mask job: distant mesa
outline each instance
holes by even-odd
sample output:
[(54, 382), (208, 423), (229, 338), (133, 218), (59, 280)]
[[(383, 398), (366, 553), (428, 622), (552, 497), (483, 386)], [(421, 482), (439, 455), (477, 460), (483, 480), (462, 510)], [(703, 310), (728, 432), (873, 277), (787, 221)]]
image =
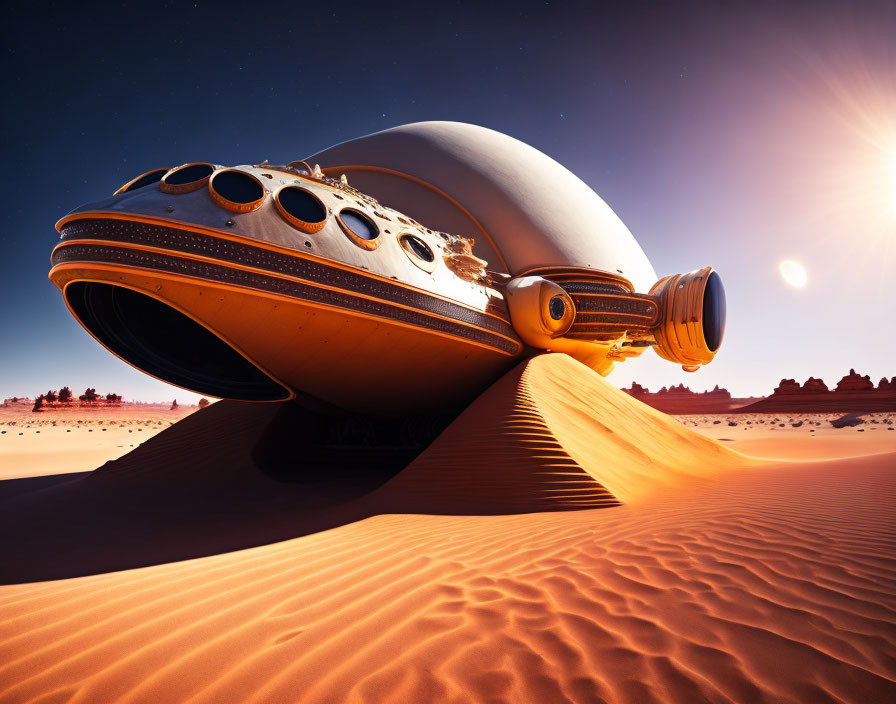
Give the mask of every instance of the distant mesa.
[(851, 368), (848, 374), (841, 378), (834, 389), (830, 390), (821, 379), (810, 377), (801, 385), (793, 379), (782, 379), (770, 397), (738, 409), (743, 413), (802, 412), (877, 412), (896, 411), (896, 375), (890, 379), (882, 378), (876, 388), (868, 375), (861, 375)]
[(717, 385), (711, 391), (695, 392), (682, 384), (662, 388), (654, 393), (636, 382), (621, 390), (655, 409), (671, 415), (742, 413), (813, 412), (879, 412), (896, 411), (896, 375), (890, 379), (882, 378), (876, 387), (868, 375), (861, 375), (852, 369), (831, 390), (822, 379), (810, 376), (802, 385), (794, 379), (782, 379), (770, 397), (732, 398), (728, 390)]
[[(858, 375), (854, 369), (850, 369), (850, 373), (839, 381), (835, 390), (836, 392), (843, 393), (870, 391), (874, 391), (874, 385), (871, 381), (868, 375), (862, 376)], [(896, 382), (896, 377), (893, 378), (894, 382)], [(885, 378), (880, 381), (886, 382)]]
[(711, 391), (695, 392), (682, 384), (676, 386), (662, 387), (658, 392), (653, 392), (634, 381), (631, 387), (621, 389), (626, 393), (654, 408), (670, 415), (713, 414), (728, 413), (757, 401), (757, 397), (741, 398), (733, 398), (728, 390), (716, 385)]
[(0, 404), (0, 407), (7, 408), (26, 409), (32, 407), (34, 403), (34, 399), (27, 397), (11, 397), (3, 400), (2, 404)]

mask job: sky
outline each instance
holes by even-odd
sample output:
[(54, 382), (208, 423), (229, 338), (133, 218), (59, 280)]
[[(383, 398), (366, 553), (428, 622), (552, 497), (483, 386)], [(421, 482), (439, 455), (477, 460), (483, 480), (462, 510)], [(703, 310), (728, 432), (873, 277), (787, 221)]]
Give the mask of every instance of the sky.
[[(137, 372), (102, 348), (73, 320), (47, 276), (56, 220), (81, 203), (100, 199), (145, 170), (199, 160), (225, 164), (289, 162), (345, 140), (401, 124), (425, 120), (454, 120), (483, 125), (525, 141), (563, 164), (590, 185), (626, 223), (661, 276), (712, 265), (721, 273), (728, 294), (728, 329), (714, 363), (692, 375), (648, 352), (617, 367), (609, 380), (621, 387), (635, 380), (652, 389), (682, 381), (699, 391), (720, 384), (737, 396), (767, 394), (781, 378), (822, 377), (830, 386), (852, 367), (875, 380), (896, 374), (896, 3), (627, 3), (610, 11), (593, 2), (377, 4), (355, 9), (350, 3), (118, 3), (111, 6), (4, 1), (0, 13), (3, 28), (0, 192), (4, 272), (0, 280), (0, 397), (30, 396), (66, 385), (122, 394), (126, 399), (194, 401), (198, 397)], [(805, 288), (793, 288), (780, 275), (779, 262), (799, 261), (809, 274)]]

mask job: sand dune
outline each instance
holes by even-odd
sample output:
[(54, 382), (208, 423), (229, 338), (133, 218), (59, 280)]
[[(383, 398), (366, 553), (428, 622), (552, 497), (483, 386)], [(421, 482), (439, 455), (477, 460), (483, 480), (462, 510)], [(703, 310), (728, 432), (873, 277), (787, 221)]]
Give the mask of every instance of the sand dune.
[(685, 479), (707, 477), (730, 467), (750, 464), (750, 460), (682, 426), (679, 422), (630, 397), (567, 355), (547, 353), (520, 364), (479, 397), (422, 455), (372, 497), (390, 509), (454, 513), (459, 505), (486, 513), (589, 508), (628, 502), (675, 485)]
[[(247, 415), (245, 405), (221, 403), (190, 417), (99, 472), (53, 484), (48, 478), (2, 482), (18, 488), (4, 506), (5, 548), (17, 561), (0, 590), (0, 701), (5, 702), (623, 702), (885, 702), (896, 696), (896, 480), (896, 453), (824, 462), (755, 463), (647, 408), (573, 366), (546, 355), (503, 378), (504, 393), (482, 396), (427, 452), (391, 480), (385, 475), (284, 483), (272, 480), (252, 448), (276, 426), (277, 407)], [(780, 435), (781, 448), (795, 454), (817, 440), (796, 432)], [(603, 508), (559, 512), (577, 494)], [(104, 574), (43, 581), (54, 568), (60, 577), (86, 573), (84, 565)], [(444, 496), (452, 497), (457, 515), (445, 515)], [(539, 505), (539, 513), (518, 513), (526, 506)]]
[(4, 587), (0, 594), (1, 701), (388, 702), (432, 701), (581, 702), (660, 702), (669, 701), (884, 702), (896, 688), (896, 591), (893, 458), (746, 471), (694, 492), (672, 491), (653, 501), (606, 510), (489, 517), (386, 515), (277, 544), (196, 560), (73, 580)]

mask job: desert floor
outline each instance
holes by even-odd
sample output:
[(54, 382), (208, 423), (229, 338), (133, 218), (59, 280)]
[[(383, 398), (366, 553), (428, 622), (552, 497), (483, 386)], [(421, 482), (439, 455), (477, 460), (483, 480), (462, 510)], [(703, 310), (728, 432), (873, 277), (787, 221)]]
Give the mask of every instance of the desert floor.
[[(194, 414), (133, 453), (143, 464), (114, 463), (105, 485), (92, 475), (72, 474), (117, 457), (173, 420), (166, 415), (93, 426), (8, 426), (0, 439), (3, 497), (15, 518), (3, 534), (7, 564), (0, 592), (0, 702), (629, 702), (896, 702), (896, 430), (896, 414), (874, 414), (856, 428), (833, 429), (827, 416), (701, 416), (657, 419), (647, 433), (633, 403), (595, 385), (594, 404), (611, 404), (616, 415), (631, 412), (632, 436), (606, 421), (593, 439), (595, 451), (642, 456), (646, 473), (664, 448), (689, 443), (687, 453), (718, 452), (718, 471), (677, 475), (653, 492), (632, 491), (625, 477), (614, 477), (603, 485), (625, 501), (609, 508), (488, 515), (402, 509), (393, 486), (412, 496), (412, 484), (388, 482), (372, 494), (381, 498), (354, 511), (332, 502), (326, 521), (316, 523), (307, 496), (315, 487), (265, 494), (258, 483), (233, 484), (236, 501), (207, 489), (202, 458), (216, 448), (239, 464), (231, 435), (203, 435), (212, 422), (235, 418), (222, 403)], [(149, 479), (145, 464), (154, 445), (153, 468), (165, 467), (179, 427), (193, 432), (192, 479), (198, 491), (171, 498), (170, 479)], [(533, 393), (525, 412), (550, 424), (559, 403), (534, 376), (519, 382)], [(476, 477), (456, 470), (464, 492), (477, 494)], [(103, 506), (119, 495), (123, 509), (113, 513)], [(746, 460), (725, 448), (772, 460)]]
[(110, 460), (116, 459), (180, 419), (196, 411), (196, 406), (180, 406), (172, 411), (169, 405), (150, 404), (138, 406), (126, 406), (117, 410), (96, 409), (84, 410), (74, 409), (33, 413), (27, 408), (0, 408), (0, 480), (42, 475), (89, 471)]

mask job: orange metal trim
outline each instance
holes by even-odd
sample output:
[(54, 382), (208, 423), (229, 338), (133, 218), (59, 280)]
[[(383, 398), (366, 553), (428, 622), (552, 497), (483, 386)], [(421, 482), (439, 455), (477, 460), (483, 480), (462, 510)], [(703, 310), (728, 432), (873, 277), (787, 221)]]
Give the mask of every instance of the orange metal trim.
[[(88, 262), (66, 262), (55, 266), (49, 271), (49, 277), (52, 283), (54, 273), (74, 269), (83, 269), (88, 268), (100, 271), (119, 272), (135, 272), (174, 282), (181, 282), (185, 280), (200, 281), (212, 287), (232, 291), (243, 292), (251, 290), (252, 294), (278, 301), (303, 304), (297, 299), (271, 292), (237, 286), (184, 275), (175, 275), (164, 272), (125, 265), (112, 265)], [(409, 329), (419, 333), (433, 334), (454, 341), (458, 341), (485, 349), (505, 356), (514, 357), (522, 350), (522, 345), (517, 341), (492, 331), (486, 331), (491, 334), (509, 340), (517, 345), (518, 349), (516, 353), (509, 353), (483, 343), (435, 330), (421, 328), (405, 322), (393, 320), (387, 320), (383, 318), (326, 304), (316, 303), (312, 304), (304, 303), (329, 310), (344, 315), (358, 317), (380, 323), (384, 320), (390, 324)], [(284, 383), (272, 376), (254, 361), (243, 353), (227, 339), (215, 333), (221, 339), (228, 344), (277, 383), (287, 387)], [(78, 278), (79, 281), (95, 281), (99, 283), (109, 283), (104, 279)], [(172, 306), (189, 317), (193, 318), (179, 308)], [(145, 291), (138, 289), (133, 289), (144, 294)], [(469, 327), (476, 327), (464, 323), (460, 323)], [(448, 319), (454, 322), (461, 322), (452, 319)], [(161, 302), (169, 304), (160, 298)], [(199, 320), (195, 322), (202, 324)]]
[[(251, 364), (282, 388), (288, 395), (282, 401), (293, 400), (297, 394), (284, 382), (278, 379), (271, 374), (262, 366), (246, 354), (235, 344), (186, 311), (147, 291), (122, 282), (118, 282), (114, 284), (154, 298), (160, 302), (173, 308), (210, 332), (220, 339)], [(112, 354), (130, 366), (145, 374), (165, 383), (185, 390), (191, 393), (198, 393), (193, 390), (173, 383), (149, 373), (125, 359), (109, 348), (87, 328), (76, 314), (69, 304), (65, 291), (70, 284), (80, 282), (111, 283), (107, 280), (91, 278), (76, 278), (67, 282), (61, 287), (64, 302), (69, 312), (93, 338), (98, 343)], [(75, 263), (67, 263), (53, 267), (49, 275), (52, 282), (53, 272), (85, 268), (83, 264)], [(117, 272), (118, 268), (92, 263), (89, 268)], [(248, 401), (256, 403), (268, 403), (271, 401)], [(134, 267), (134, 271), (145, 271)], [(119, 267), (123, 269), (132, 269), (129, 267)], [(171, 277), (174, 281), (177, 277)]]
[[(114, 242), (111, 246), (135, 250), (165, 254), (187, 259), (209, 263), (230, 268), (303, 283), (320, 289), (332, 291), (371, 301), (384, 302), (395, 307), (423, 314), (484, 332), (518, 344), (519, 341), (495, 331), (457, 319), (426, 311), (394, 301), (381, 299), (350, 290), (327, 285), (317, 282), (267, 270), (196, 254), (156, 247)], [(53, 251), (65, 247), (86, 244), (110, 246), (110, 242), (106, 240), (79, 239), (60, 243)], [(132, 268), (142, 271), (150, 271), (155, 274), (156, 270), (124, 265), (115, 265), (124, 268)], [(184, 275), (183, 278), (196, 279), (206, 283), (206, 279)], [(379, 316), (366, 316), (359, 314), (363, 317), (380, 320)], [(96, 263), (100, 267), (114, 267), (113, 265)], [(335, 310), (345, 310), (337, 306), (326, 306)], [(63, 266), (77, 262), (67, 262), (56, 266)], [(157, 272), (168, 276), (168, 272)], [(92, 267), (94, 263), (84, 262)], [(484, 313), (476, 309), (471, 309), (479, 313)], [(312, 305), (326, 305), (316, 303)]]
[(632, 293), (635, 293), (632, 283), (622, 276), (615, 274), (585, 267), (561, 266), (542, 266), (530, 268), (518, 275), (541, 275), (546, 277), (555, 278), (566, 275), (581, 277), (583, 281), (606, 281), (623, 285), (629, 289)]
[(127, 182), (114, 192), (113, 195), (117, 195), (121, 193), (126, 191), (131, 185), (150, 174), (159, 171), (164, 171), (163, 176), (171, 169), (158, 168), (156, 169), (152, 169), (148, 171), (143, 173)]
[[(652, 320), (657, 316), (640, 313), (632, 313), (613, 311), (577, 311), (576, 315), (577, 317), (593, 315), (598, 316), (624, 316), (636, 318), (641, 318), (648, 322)], [(582, 323), (587, 323), (588, 321), (581, 320)]]
[[(213, 201), (220, 206), (233, 212), (240, 213), (244, 213), (251, 212), (258, 209), (263, 203), (267, 194), (264, 184), (256, 177), (252, 174), (238, 169), (228, 168), (220, 169), (211, 174), (208, 180), (208, 187), (210, 195)], [(255, 181), (262, 191), (262, 196), (257, 200), (247, 203), (238, 203), (227, 199), (217, 192), (214, 186), (214, 179), (220, 174), (228, 172), (239, 173), (247, 176)]]
[[(381, 233), (378, 225), (368, 216), (360, 210), (349, 207), (343, 209), (335, 216), (338, 223), (344, 234), (356, 245), (363, 249), (371, 251), (377, 249), (380, 245), (382, 241)], [(341, 213), (346, 211), (353, 212), (361, 216), (363, 219), (368, 220), (373, 224), (377, 231), (376, 237), (372, 239), (365, 239), (360, 237), (349, 228), (342, 219)]]
[[(493, 317), (504, 322), (510, 323), (509, 317), (503, 317), (494, 313), (473, 307), (463, 302), (440, 295), (436, 292), (424, 289), (333, 260), (302, 251), (273, 244), (258, 239), (199, 225), (187, 224), (152, 216), (130, 214), (108, 211), (92, 211), (81, 213), (75, 213), (64, 217), (56, 223), (55, 228), (59, 231), (70, 222), (81, 219), (114, 219), (158, 225), (218, 237), (232, 241), (247, 244), (272, 251), (315, 261), (337, 268), (435, 297)], [(54, 249), (66, 245), (69, 241), (58, 243)], [(87, 242), (90, 240), (78, 239), (69, 242)], [(125, 246), (124, 243), (112, 242), (116, 246)], [(102, 240), (102, 244), (110, 244), (110, 241)], [(221, 264), (223, 260), (213, 260)], [(173, 251), (179, 255), (184, 253)]]
[[(209, 181), (210, 177), (214, 171), (214, 165), (207, 162), (192, 162), (170, 169), (160, 181), (159, 188), (161, 192), (172, 194), (182, 194), (191, 192), (199, 189), (205, 186)], [(212, 170), (209, 175), (201, 179), (185, 184), (170, 184), (166, 182), (167, 177), (174, 172), (180, 169), (197, 165), (208, 165)]]
[[(327, 223), (328, 217), (328, 209), (318, 196), (308, 189), (292, 184), (286, 184), (278, 188), (274, 194), (273, 199), (276, 207), (281, 216), (289, 223), (306, 234), (314, 234), (321, 231)], [(287, 188), (294, 188), (299, 189), (312, 197), (319, 203), (325, 214), (324, 220), (316, 223), (306, 222), (290, 214), (280, 202), (280, 194)]]

